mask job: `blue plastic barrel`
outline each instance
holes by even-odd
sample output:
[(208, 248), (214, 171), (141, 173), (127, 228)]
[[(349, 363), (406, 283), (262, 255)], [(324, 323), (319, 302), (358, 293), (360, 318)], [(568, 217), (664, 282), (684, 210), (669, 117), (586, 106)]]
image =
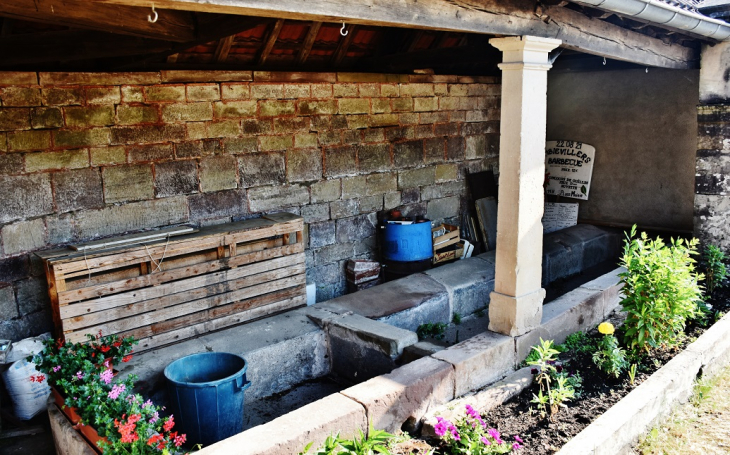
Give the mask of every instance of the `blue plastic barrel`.
[(433, 257), (432, 235), (430, 222), (421, 222), (423, 223), (406, 224), (386, 223), (384, 237), (384, 258), (387, 260), (403, 262), (419, 261), (428, 259)]
[(247, 364), (244, 358), (235, 354), (216, 352), (208, 352), (186, 356), (171, 363), (163, 370), (168, 384), (168, 389), (178, 431), (187, 435), (187, 441), (193, 444), (202, 444), (206, 446), (234, 435), (242, 431), (244, 404), (244, 391), (252, 384), (246, 381)]

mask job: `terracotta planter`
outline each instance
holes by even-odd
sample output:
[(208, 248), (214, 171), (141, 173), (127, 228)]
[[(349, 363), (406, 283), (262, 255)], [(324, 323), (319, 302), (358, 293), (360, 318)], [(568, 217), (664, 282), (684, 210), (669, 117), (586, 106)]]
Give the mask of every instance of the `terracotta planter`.
[(51, 387), (52, 394), (54, 401), (57, 406), (61, 411), (69, 420), (74, 425), (80, 422), (80, 416), (76, 412), (76, 408), (65, 405), (65, 399), (59, 391), (55, 387)]
[(91, 426), (80, 423), (73, 426), (73, 428), (80, 432), (87, 441), (94, 449), (98, 453), (102, 453), (102, 451), (98, 444), (99, 441), (103, 441), (108, 442), (108, 439), (105, 437), (100, 437), (95, 429)]

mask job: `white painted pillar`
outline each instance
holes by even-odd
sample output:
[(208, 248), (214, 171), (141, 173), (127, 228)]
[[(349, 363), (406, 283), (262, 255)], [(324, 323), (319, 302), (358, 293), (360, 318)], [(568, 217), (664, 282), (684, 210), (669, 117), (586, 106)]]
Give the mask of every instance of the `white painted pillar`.
[(502, 71), (501, 120), (500, 126), (499, 191), (496, 255), (495, 288), (490, 297), (489, 316), (489, 330), (513, 336), (524, 334), (540, 325), (545, 291), (541, 286), (541, 270), (543, 234), (541, 220), (544, 209), (544, 195), (543, 191), (547, 100), (547, 72), (551, 67), (547, 56), (550, 51), (560, 45), (560, 40), (528, 36), (491, 39), (489, 43), (503, 52), (503, 62), (499, 66)]

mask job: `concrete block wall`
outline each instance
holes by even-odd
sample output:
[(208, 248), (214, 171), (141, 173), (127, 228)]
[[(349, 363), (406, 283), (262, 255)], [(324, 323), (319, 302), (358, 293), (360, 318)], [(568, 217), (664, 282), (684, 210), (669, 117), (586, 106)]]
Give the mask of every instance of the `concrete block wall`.
[(730, 225), (728, 221), (730, 217), (730, 104), (698, 105), (698, 148), (696, 162), (694, 233), (704, 242), (716, 245), (726, 252), (730, 254)]
[(318, 283), (317, 297), (320, 302), (345, 293), (344, 260), (355, 257), (366, 258), (374, 256), (376, 212), (400, 206), (405, 214), (421, 214), (435, 220), (457, 221), (465, 191), (464, 172), (496, 169), (498, 159), (500, 88), (498, 79), (445, 76), (327, 73), (165, 71), (144, 73), (58, 73), (0, 72), (0, 338), (18, 339), (50, 330), (51, 321), (42, 268), (33, 251), (144, 229), (184, 223), (199, 225), (227, 222), (283, 210), (301, 214), (308, 224), (307, 266), (309, 279)]

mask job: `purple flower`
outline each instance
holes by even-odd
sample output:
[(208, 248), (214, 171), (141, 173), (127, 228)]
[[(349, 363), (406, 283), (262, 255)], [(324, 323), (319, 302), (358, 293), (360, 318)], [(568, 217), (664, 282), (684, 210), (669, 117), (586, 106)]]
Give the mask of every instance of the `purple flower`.
[(491, 445), (491, 442), (485, 437), (481, 437), (481, 442), (485, 445)]
[(451, 423), (447, 420), (440, 417), (437, 417), (437, 423), (434, 427), (434, 431), (439, 437), (443, 437), (446, 433), (451, 425)]
[(110, 384), (113, 378), (113, 371), (108, 369), (103, 371), (100, 375), (101, 380), (106, 384)]
[(142, 406), (144, 408), (152, 406), (153, 403), (148, 398), (147, 402), (146, 400)]
[(517, 435), (515, 435), (514, 438), (518, 443), (523, 443), (523, 440)]
[(455, 440), (459, 441), (461, 440), (460, 435), (458, 431), (455, 427), (451, 426), (450, 431)]
[(514, 450), (518, 450), (522, 448), (522, 447), (519, 443), (515, 442), (514, 444), (513, 442), (512, 449)]
[(538, 372), (537, 368), (532, 368), (531, 370), (531, 374), (536, 375)]
[(52, 368), (53, 372), (58, 372), (61, 368), (61, 366), (56, 366)]
[(492, 428), (488, 430), (488, 434), (493, 438), (496, 439), (500, 439), (500, 434), (496, 429)]
[(559, 373), (563, 371), (563, 369), (562, 365), (558, 365), (555, 367), (557, 372)]
[(123, 384), (119, 384), (121, 385), (114, 385), (112, 389), (108, 394), (108, 397), (112, 399), (117, 399), (121, 393), (125, 390), (125, 385)]
[(159, 419), (159, 415), (157, 411), (155, 411), (152, 418), (149, 419), (150, 424), (151, 423), (154, 423), (158, 421)]

